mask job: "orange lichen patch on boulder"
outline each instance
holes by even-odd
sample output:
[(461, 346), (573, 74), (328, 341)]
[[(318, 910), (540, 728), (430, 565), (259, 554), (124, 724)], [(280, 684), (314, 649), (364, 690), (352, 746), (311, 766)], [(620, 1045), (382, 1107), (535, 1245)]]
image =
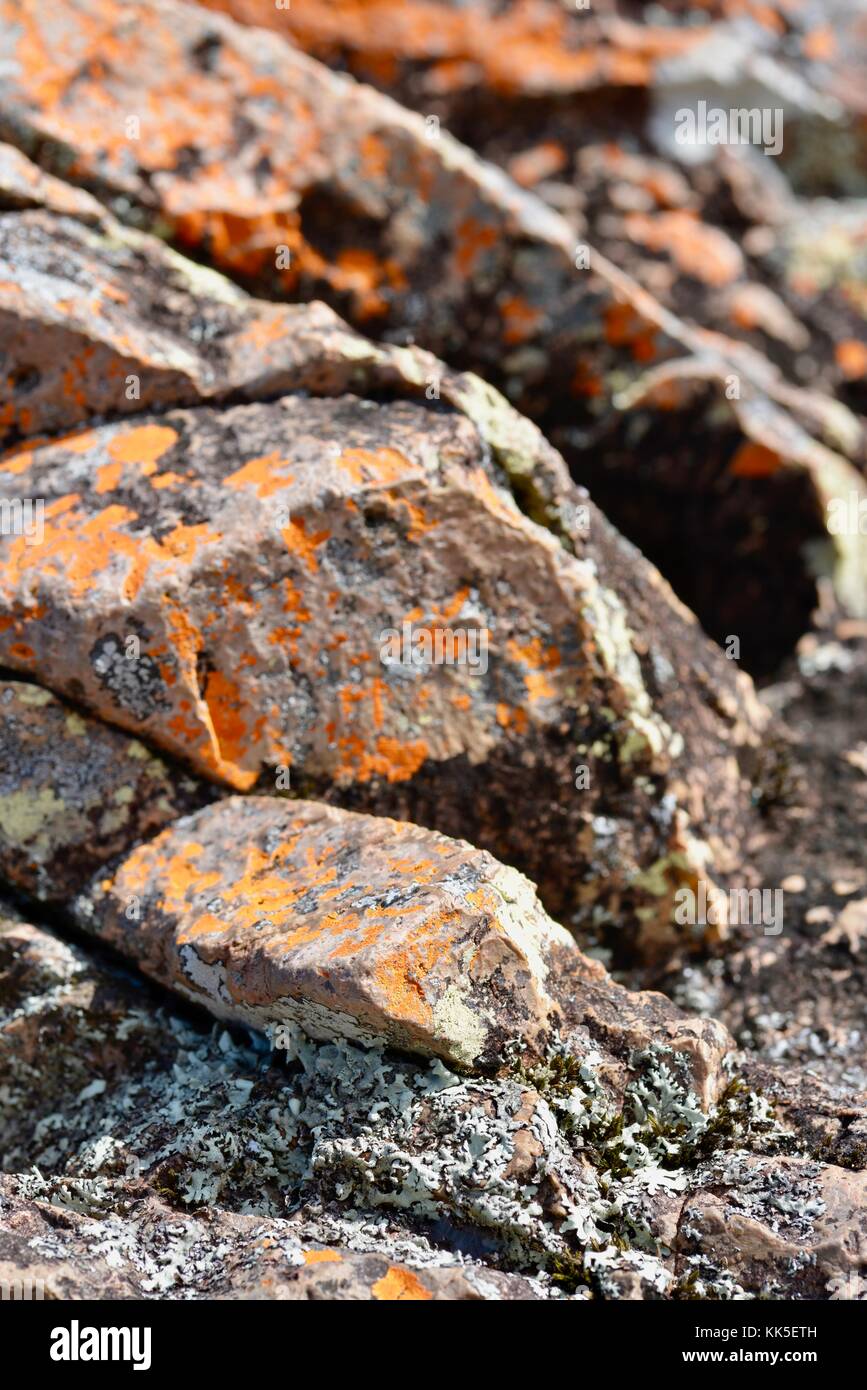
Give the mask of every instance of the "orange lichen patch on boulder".
[(503, 341), (511, 345), (521, 343), (533, 336), (544, 316), (539, 310), (520, 297), (511, 296), (500, 302), (500, 307), (504, 323)]
[(532, 187), (540, 181), (551, 177), (562, 171), (566, 166), (568, 161), (566, 152), (562, 145), (553, 141), (546, 141), (520, 152), (509, 160), (508, 169), (511, 176), (516, 182), (525, 187)]
[(315, 574), (319, 568), (315, 549), (330, 538), (331, 532), (324, 528), (308, 535), (305, 519), (289, 522), (289, 525), (281, 530), (281, 535), (287, 550), (302, 560), (311, 574)]
[(631, 239), (655, 252), (669, 255), (682, 272), (715, 287), (727, 285), (738, 278), (744, 271), (743, 255), (734, 241), (720, 229), (701, 222), (697, 216), (681, 209), (653, 214), (631, 213), (625, 218), (625, 230)]
[(396, 450), (385, 448), (374, 450), (359, 448), (350, 448), (343, 451), (336, 460), (336, 466), (345, 470), (354, 483), (361, 484), (372, 482), (380, 482), (384, 484), (392, 484), (404, 480), (408, 477), (421, 475), (421, 470), (402, 454)]
[(643, 362), (652, 361), (656, 355), (655, 341), (659, 330), (656, 325), (645, 320), (632, 303), (615, 301), (609, 305), (604, 314), (604, 326), (606, 341), (613, 346), (622, 346), (630, 348), (636, 361)]
[(243, 23), (266, 26), (288, 35), (303, 48), (326, 60), (342, 54), (358, 74), (387, 86), (401, 68), (427, 64), (426, 83), (429, 90), (449, 91), (457, 87), (487, 85), (502, 93), (531, 94), (578, 91), (603, 84), (646, 85), (652, 77), (654, 61), (681, 53), (701, 40), (701, 32), (618, 22), (604, 30), (592, 24), (592, 16), (571, 10), (559, 0), (517, 0), (504, 8), (486, 0), (475, 0), (459, 6), (444, 0), (312, 0), (276, 11), (270, 0), (205, 0), (209, 8), (224, 11)]
[[(385, 1042), (465, 1066), (497, 1066), (499, 1049), (509, 1036), (520, 1036), (531, 1052), (539, 1049), (558, 1012), (544, 986), (552, 951), (575, 952), (571, 937), (542, 913), (530, 884), (486, 854), (416, 826), (339, 811), (314, 803), (251, 797), (220, 801), (134, 850), (111, 877), (93, 884), (86, 916), (92, 930), (136, 959), (145, 971), (217, 1013), (262, 1028), (295, 1020), (314, 1036)], [(138, 921), (130, 924), (124, 912), (130, 895), (145, 899)]]
[(243, 712), (245, 707), (242, 694), (237, 685), (222, 672), (216, 670), (209, 673), (205, 688), (204, 697), (210, 712), (213, 727), (223, 759), (233, 763), (240, 763), (243, 757), (247, 732), (247, 725)]
[(324, 1248), (322, 1249), (309, 1249), (304, 1251), (303, 1254), (305, 1264), (309, 1265), (321, 1263), (341, 1263), (343, 1256), (337, 1251), (332, 1249)]
[(384, 1301), (424, 1301), (433, 1299), (433, 1295), (426, 1287), (418, 1276), (410, 1270), (396, 1266), (390, 1266), (385, 1275), (372, 1285), (371, 1293), (374, 1299)]
[(38, 546), (32, 545), (27, 535), (11, 539), (5, 556), (0, 557), (0, 586), (10, 591), (31, 573), (36, 581), (43, 574), (63, 574), (73, 597), (80, 599), (89, 593), (99, 578), (115, 567), (117, 559), (126, 560), (124, 583), (131, 597), (135, 596), (140, 580), (141, 551), (138, 545), (122, 528), (137, 517), (135, 513), (120, 505), (111, 505), (87, 518), (76, 505), (81, 500), (76, 493), (59, 498), (45, 507), (44, 537)]
[(482, 222), (474, 218), (468, 218), (456, 228), (455, 258), (458, 269), (462, 276), (471, 278), (478, 268), (483, 253), (495, 246), (498, 240), (498, 232), (496, 226)]
[(292, 480), (292, 475), (285, 472), (290, 462), (282, 457), (276, 450), (267, 455), (249, 460), (239, 469), (224, 479), (224, 486), (234, 489), (251, 486), (255, 488), (257, 496), (261, 498), (270, 496), (286, 487)]
[(823, 25), (810, 30), (804, 37), (800, 46), (804, 56), (814, 61), (821, 62), (833, 59), (837, 52), (837, 40), (831, 25)]
[(733, 476), (745, 478), (762, 478), (771, 476), (777, 472), (782, 465), (782, 459), (778, 453), (764, 445), (749, 440), (740, 446), (730, 463), (729, 470)]
[(145, 472), (154, 471), (158, 461), (178, 440), (177, 432), (172, 428), (155, 424), (149, 424), (135, 427), (113, 437), (107, 445), (107, 452), (113, 461), (120, 464), (140, 464)]
[(844, 377), (848, 380), (857, 380), (867, 375), (867, 343), (854, 339), (847, 339), (835, 345), (835, 359)]
[(506, 645), (507, 652), (514, 662), (525, 669), (524, 678), (528, 700), (531, 705), (540, 700), (556, 698), (557, 692), (550, 678), (551, 674), (561, 667), (561, 654), (556, 647), (544, 647), (538, 636), (525, 641), (510, 639)]

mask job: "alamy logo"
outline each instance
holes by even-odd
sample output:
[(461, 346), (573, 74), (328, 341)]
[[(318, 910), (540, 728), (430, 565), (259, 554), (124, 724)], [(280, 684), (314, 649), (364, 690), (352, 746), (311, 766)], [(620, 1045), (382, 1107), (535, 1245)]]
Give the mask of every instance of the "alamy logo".
[(827, 528), (831, 535), (867, 536), (867, 497), (853, 490), (845, 497), (836, 497), (829, 500), (826, 507)]
[(151, 1329), (147, 1327), (81, 1327), (77, 1319), (72, 1321), (69, 1327), (55, 1327), (51, 1333), (50, 1358), (55, 1361), (132, 1361), (134, 1370), (148, 1370), (151, 1365)]
[(750, 144), (763, 147), (764, 154), (776, 157), (781, 153), (783, 145), (783, 127), (784, 113), (781, 108), (708, 108), (707, 101), (699, 100), (696, 110), (681, 107), (675, 114), (675, 139), (681, 145), (737, 145)]
[(435, 665), (466, 666), (472, 670), (484, 674), (488, 668), (488, 630), (484, 628), (463, 628), (423, 627), (404, 622), (401, 629), (384, 629), (380, 634), (380, 659), (384, 665), (418, 669)]
[(41, 544), (44, 536), (44, 520), (45, 504), (43, 499), (0, 499), (0, 536), (5, 535), (23, 536), (27, 544)]
[(727, 892), (708, 881), (700, 880), (695, 891), (691, 888), (680, 888), (675, 895), (674, 921), (679, 925), (704, 926), (743, 925), (762, 926), (764, 936), (776, 936), (782, 932), (784, 913), (784, 894), (782, 889), (733, 889)]
[(22, 1276), (16, 1279), (0, 1281), (0, 1301), (43, 1301), (45, 1296), (45, 1287), (44, 1280)]

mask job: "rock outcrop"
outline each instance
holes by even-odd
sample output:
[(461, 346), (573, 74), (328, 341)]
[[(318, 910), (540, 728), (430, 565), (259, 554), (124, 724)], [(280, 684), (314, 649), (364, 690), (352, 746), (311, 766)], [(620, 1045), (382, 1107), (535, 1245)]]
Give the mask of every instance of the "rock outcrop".
[[(550, 0), (312, 0), (284, 12), (263, 0), (69, 0), (61, 12), (26, 0), (0, 3), (0, 1298), (429, 1301), (863, 1299), (865, 1292), (867, 817), (867, 582), (862, 251), (864, 104), (851, 75), (863, 33), (853, 18), (816, 29), (812, 6), (668, 3), (629, 23), (611, 0), (584, 11)], [(672, 136), (684, 107), (708, 95), (725, 107), (780, 101), (786, 139), (772, 157), (730, 142), (713, 164)], [(776, 679), (761, 703), (738, 664)]]
[(0, 1081), (9, 1100), (0, 1117), (5, 1176), (0, 1179), (0, 1278), (27, 1297), (489, 1299), (564, 1297), (729, 1297), (808, 1289), (813, 1297), (844, 1296), (857, 1279), (863, 1176), (818, 1163), (773, 1157), (774, 1131), (758, 1098), (729, 1085), (705, 1111), (698, 1105), (676, 1049), (665, 1046), (655, 1025), (637, 1023), (642, 996), (634, 996), (630, 1059), (621, 1061), (603, 1045), (552, 1054), (544, 1065), (489, 1079), (460, 1076), (438, 1061), (427, 1066), (349, 1043), (313, 1044), (291, 1027), (283, 1041), (289, 1069), (254, 1040), (203, 1028), (117, 968), (43, 930), (7, 921), (0, 930)]
[[(71, 310), (55, 377), (45, 370), (41, 423), (62, 429), (106, 409), (131, 370), (145, 391), (136, 409), (179, 398), (223, 402), (102, 425), (17, 447), (1, 463), (7, 507), (21, 509), (18, 531), (0, 537), (0, 660), (238, 790), (275, 784), (466, 836), (530, 874), (550, 906), (598, 928), (618, 917), (651, 957), (677, 943), (671, 913), (678, 888), (735, 868), (737, 842), (750, 821), (747, 781), (765, 720), (745, 678), (711, 646), (660, 579), (570, 481), (558, 454), (492, 390), (416, 351), (378, 348), (347, 329), (323, 306), (272, 306), (253, 301), (142, 235), (92, 229), (39, 211), (0, 218), (0, 241), (32, 249), (9, 260), (32, 265), (30, 306), (11, 310), (23, 333), (14, 352), (53, 335), (46, 247), (84, 287), (102, 285), (105, 317)], [(84, 361), (101, 365), (82, 374), (72, 410), (62, 389), (74, 322)], [(214, 327), (207, 352), (186, 351), (194, 313)], [(173, 286), (158, 313), (149, 284)], [(121, 288), (136, 266), (148, 268), (135, 276), (137, 302)], [(257, 392), (278, 398), (244, 406), (230, 401)], [(653, 628), (654, 648), (637, 634)]]
[[(831, 575), (844, 602), (856, 612), (867, 613), (867, 555), (863, 539), (829, 525), (830, 504), (865, 497), (862, 477), (842, 454), (862, 450), (863, 431), (846, 408), (814, 393), (794, 390), (758, 352), (680, 321), (582, 237), (566, 218), (441, 132), (369, 88), (332, 73), (273, 33), (265, 47), (253, 30), (172, 0), (137, 8), (131, 0), (74, 0), (59, 19), (30, 0), (4, 0), (5, 33), (0, 53), (9, 73), (0, 118), (0, 134), (136, 222), (159, 231), (263, 294), (299, 299), (324, 298), (363, 330), (422, 345), (498, 384), (566, 450), (579, 481), (589, 480), (609, 505), (627, 489), (620, 519), (680, 582), (716, 637), (740, 636), (748, 665), (768, 666), (767, 632), (779, 633), (770, 662), (795, 643), (815, 603), (815, 570)], [(717, 597), (734, 554), (743, 598)], [(650, 494), (666, 497), (664, 518), (653, 519)], [(686, 565), (675, 552), (693, 536)], [(693, 439), (702, 438), (698, 476)]]

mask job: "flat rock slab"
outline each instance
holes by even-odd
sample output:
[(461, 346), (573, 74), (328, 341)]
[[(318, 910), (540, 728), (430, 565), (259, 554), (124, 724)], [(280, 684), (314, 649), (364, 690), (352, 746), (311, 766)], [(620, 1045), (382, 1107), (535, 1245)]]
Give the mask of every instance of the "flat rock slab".
[(112, 878), (100, 882), (77, 910), (81, 923), (134, 959), (145, 972), (220, 1015), (264, 1029), (296, 1021), (313, 1037), (384, 1041), (465, 1067), (496, 1067), (504, 1045), (513, 1037), (538, 1054), (559, 1014), (544, 985), (552, 950), (575, 950), (570, 934), (546, 918), (528, 881), (472, 847), (418, 828), (307, 803), (232, 797), (180, 822), (131, 854)]
[(0, 876), (17, 889), (42, 900), (64, 903), (83, 887), (99, 865), (107, 862), (210, 798), (207, 789), (194, 778), (171, 767), (142, 744), (57, 700), (49, 691), (28, 683), (0, 681)]

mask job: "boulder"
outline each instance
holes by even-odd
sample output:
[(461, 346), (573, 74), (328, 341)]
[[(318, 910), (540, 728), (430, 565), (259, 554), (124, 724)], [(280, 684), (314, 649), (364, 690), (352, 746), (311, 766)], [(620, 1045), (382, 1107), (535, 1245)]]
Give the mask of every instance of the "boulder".
[[(737, 845), (749, 823), (748, 771), (766, 719), (745, 678), (709, 644), (657, 575), (570, 486), (558, 459), (509, 408), (462, 377), (450, 386), (455, 402), (296, 393), (268, 403), (142, 415), (13, 452), (3, 461), (7, 506), (20, 508), (19, 532), (0, 536), (0, 660), (235, 789), (295, 790), (470, 837), (534, 877), (548, 905), (600, 926), (617, 921), (652, 955), (704, 937), (672, 922), (677, 889), (737, 869)], [(336, 372), (353, 351), (327, 321), (320, 353)], [(514, 499), (523, 497), (547, 525), (528, 520)], [(583, 506), (586, 536), (574, 523)], [(317, 341), (317, 312), (306, 324)]]
[[(790, 388), (758, 353), (684, 324), (581, 237), (564, 217), (437, 129), (374, 91), (330, 72), (274, 34), (264, 46), (256, 34), (224, 17), (166, 0), (148, 6), (75, 0), (60, 21), (30, 0), (4, 0), (5, 33), (0, 53), (10, 73), (0, 108), (0, 132), (53, 173), (71, 176), (115, 208), (268, 296), (327, 299), (358, 327), (422, 345), (500, 385), (566, 449), (578, 480), (590, 479), (609, 505), (627, 488), (623, 518), (652, 555), (666, 565), (692, 534), (701, 538), (674, 572), (716, 637), (739, 636), (747, 664), (761, 667), (767, 630), (779, 631), (781, 651), (803, 631), (816, 597), (815, 570), (830, 574), (848, 608), (867, 613), (867, 554), (863, 536), (830, 526), (829, 504), (865, 496), (861, 476), (835, 448), (856, 447), (862, 432), (849, 412)], [(734, 611), (716, 608), (721, 574), (735, 553), (746, 598)], [(674, 528), (660, 527), (647, 504), (646, 478), (665, 493)], [(652, 374), (680, 358), (678, 384)], [(113, 60), (89, 69), (109, 41)], [(47, 64), (56, 77), (48, 87), (41, 76)]]
[(63, 905), (81, 890), (97, 869), (210, 797), (207, 787), (170, 766), (140, 743), (63, 703), (39, 686), (5, 680), (0, 683), (0, 875), (10, 886), (35, 898)]

